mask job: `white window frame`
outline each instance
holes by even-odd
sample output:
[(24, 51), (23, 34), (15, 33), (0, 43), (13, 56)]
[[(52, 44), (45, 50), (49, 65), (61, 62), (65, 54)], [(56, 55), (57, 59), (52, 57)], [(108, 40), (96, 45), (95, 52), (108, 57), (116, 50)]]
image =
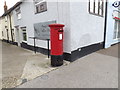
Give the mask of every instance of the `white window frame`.
[[(35, 10), (35, 14), (41, 13), (47, 11), (47, 4), (46, 0), (33, 0), (34, 2)], [(42, 10), (40, 6), (43, 5), (44, 8)]]
[[(115, 20), (115, 24), (114, 24), (114, 33), (113, 33), (113, 39), (116, 40), (120, 39), (120, 37), (118, 37), (118, 32), (120, 32), (120, 29), (119, 28), (120, 28), (119, 24), (120, 25), (120, 20)], [(115, 38), (114, 35), (115, 35)], [(116, 35), (115, 34), (116, 34)]]
[(21, 13), (18, 13), (17, 16), (18, 20), (22, 19), (21, 18)]
[[(21, 27), (22, 33), (22, 42), (25, 42), (26, 44), (27, 40), (27, 32), (26, 27)], [(24, 38), (24, 33), (26, 33), (26, 41)]]
[(18, 20), (20, 20), (22, 18), (21, 15), (21, 11), (19, 6), (16, 10), (16, 15)]
[(4, 37), (4, 32), (2, 30), (2, 37)]
[(8, 18), (9, 17), (5, 16), (5, 22), (7, 22)]
[(89, 13), (92, 14), (99, 16), (102, 16), (103, 18), (104, 12), (104, 0), (89, 0), (89, 4), (88, 9), (89, 9)]

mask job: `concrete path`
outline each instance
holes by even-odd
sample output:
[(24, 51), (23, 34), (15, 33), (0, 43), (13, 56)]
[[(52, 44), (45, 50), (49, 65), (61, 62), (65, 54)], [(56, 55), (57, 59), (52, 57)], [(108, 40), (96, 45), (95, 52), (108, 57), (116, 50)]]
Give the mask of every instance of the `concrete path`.
[[(33, 79), (46, 73), (52, 71), (50, 70), (54, 70), (58, 68), (54, 68), (50, 66), (50, 61), (51, 60), (47, 59), (47, 56), (39, 53), (35, 54), (33, 53), (35, 52), (24, 49), (20, 47), (15, 46), (7, 43), (1, 42), (0, 43), (1, 45), (2, 43), (2, 48), (0, 48), (0, 52), (1, 50), (0, 55), (2, 55), (2, 88), (13, 88), (28, 81)], [(1, 73), (0, 75), (1, 76)], [(1, 81), (1, 78), (0, 79)]]
[(56, 70), (52, 71), (51, 72), (41, 76), (18, 87), (19, 88), (118, 88), (118, 45), (115, 45), (108, 49), (98, 51), (98, 52), (93, 53), (78, 60), (66, 66), (60, 68)]

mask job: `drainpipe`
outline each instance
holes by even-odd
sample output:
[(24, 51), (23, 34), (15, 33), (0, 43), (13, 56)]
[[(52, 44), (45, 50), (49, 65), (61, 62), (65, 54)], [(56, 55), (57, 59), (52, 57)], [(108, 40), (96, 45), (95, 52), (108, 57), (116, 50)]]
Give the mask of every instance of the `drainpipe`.
[(13, 38), (12, 27), (11, 16), (9, 13), (10, 22), (10, 26), (11, 34), (12, 43), (13, 42)]
[(106, 35), (107, 23), (107, 17), (108, 5), (108, 0), (106, 0), (105, 11), (105, 17), (104, 30), (104, 37), (103, 48), (105, 48)]

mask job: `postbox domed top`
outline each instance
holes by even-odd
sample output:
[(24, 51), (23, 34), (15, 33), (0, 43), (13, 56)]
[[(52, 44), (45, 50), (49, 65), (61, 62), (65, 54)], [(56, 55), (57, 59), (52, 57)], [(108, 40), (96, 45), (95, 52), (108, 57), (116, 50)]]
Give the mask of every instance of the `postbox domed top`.
[(60, 24), (50, 24), (49, 27), (64, 27), (66, 25)]

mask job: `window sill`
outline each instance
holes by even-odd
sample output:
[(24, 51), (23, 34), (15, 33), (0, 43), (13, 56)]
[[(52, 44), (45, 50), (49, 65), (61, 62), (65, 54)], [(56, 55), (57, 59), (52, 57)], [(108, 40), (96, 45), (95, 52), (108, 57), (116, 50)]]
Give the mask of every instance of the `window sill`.
[(48, 11), (46, 10), (44, 11), (43, 11), (35, 13), (35, 15), (38, 14)]
[(22, 42), (26, 43), (28, 42), (23, 40)]
[(103, 15), (99, 15), (94, 13), (89, 12), (89, 14), (94, 15), (101, 17), (105, 17)]
[(22, 18), (18, 19), (16, 20), (22, 20), (20, 19)]

